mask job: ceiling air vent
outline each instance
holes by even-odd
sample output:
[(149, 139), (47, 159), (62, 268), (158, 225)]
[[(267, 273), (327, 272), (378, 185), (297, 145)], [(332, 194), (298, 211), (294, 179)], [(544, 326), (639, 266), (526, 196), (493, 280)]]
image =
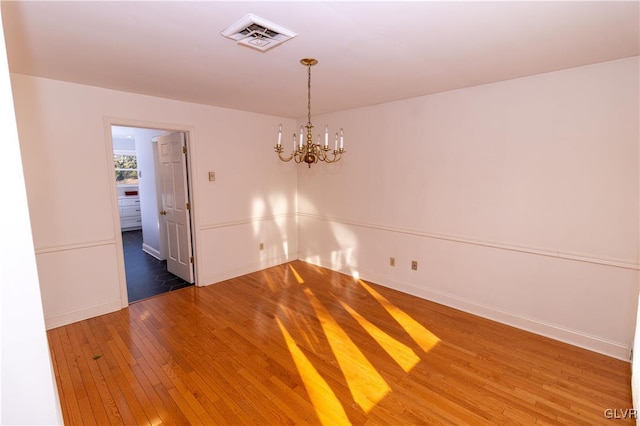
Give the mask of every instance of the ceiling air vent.
[(248, 14), (237, 22), (231, 25), (220, 34), (226, 37), (235, 40), (240, 44), (262, 51), (268, 50), (298, 35), (293, 32), (257, 16), (252, 14)]

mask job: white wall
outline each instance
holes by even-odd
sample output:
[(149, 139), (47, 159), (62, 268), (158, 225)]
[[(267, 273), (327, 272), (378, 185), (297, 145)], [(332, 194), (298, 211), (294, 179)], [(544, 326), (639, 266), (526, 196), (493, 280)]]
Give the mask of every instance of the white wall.
[(159, 232), (158, 201), (156, 186), (155, 165), (152, 142), (153, 138), (167, 133), (165, 130), (133, 128), (131, 133), (135, 136), (136, 144), (136, 150), (138, 161), (138, 167), (140, 172), (139, 183), (139, 192), (140, 200), (143, 237), (143, 249), (158, 258), (164, 259), (161, 255), (161, 249)]
[(3, 149), (3, 164), (0, 170), (0, 186), (3, 199), (3, 208), (0, 225), (0, 424), (10, 425), (62, 424), (62, 417), (46, 336), (28, 208), (12, 98), (2, 24), (0, 18), (0, 137)]
[[(349, 273), (417, 295), (627, 360), (633, 337), (638, 290), (639, 96), (638, 57), (315, 117), (315, 124), (345, 129), (347, 154), (337, 166), (301, 168), (298, 173), (300, 258)], [(418, 260), (418, 271), (410, 271), (410, 260)], [(389, 267), (390, 256), (396, 257), (397, 267)]]
[(137, 149), (138, 165), (140, 173), (139, 180), (139, 189), (143, 238), (143, 249), (149, 253), (159, 258), (162, 257), (160, 251), (159, 221), (158, 216), (159, 212), (156, 186), (155, 165), (154, 161), (152, 139), (167, 132), (149, 129), (135, 129), (134, 132), (137, 145)]
[[(295, 218), (296, 182), (295, 168), (277, 161), (273, 152), (278, 124), (282, 122), (293, 128), (293, 120), (150, 97), (23, 75), (11, 74), (16, 112), (41, 287), (46, 325), (50, 328), (119, 309), (127, 305), (120, 231), (117, 215), (111, 146), (108, 136), (110, 124), (166, 129), (182, 129), (190, 132), (189, 151), (195, 236), (196, 283), (205, 285), (297, 258), (297, 231)], [(208, 171), (216, 171), (216, 182), (208, 182)], [(265, 251), (259, 251), (259, 242), (265, 242)]]

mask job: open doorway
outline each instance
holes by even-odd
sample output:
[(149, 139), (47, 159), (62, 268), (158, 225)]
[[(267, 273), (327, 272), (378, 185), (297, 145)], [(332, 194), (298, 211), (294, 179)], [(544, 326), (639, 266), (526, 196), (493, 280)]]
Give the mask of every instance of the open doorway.
[[(186, 160), (182, 147), (186, 145), (187, 132), (172, 133), (166, 130), (112, 125), (111, 129), (116, 185), (116, 193), (120, 220), (128, 301), (130, 303), (160, 294), (193, 285), (193, 261), (191, 241), (190, 210), (176, 208), (174, 200), (180, 199), (180, 207), (189, 206), (188, 179)], [(167, 165), (166, 151), (179, 151), (182, 156), (173, 159), (174, 164)], [(166, 148), (167, 142), (182, 143), (180, 147)], [(182, 218), (181, 227), (177, 228), (174, 223), (175, 217)], [(180, 270), (176, 270), (176, 258), (188, 260), (179, 262)]]

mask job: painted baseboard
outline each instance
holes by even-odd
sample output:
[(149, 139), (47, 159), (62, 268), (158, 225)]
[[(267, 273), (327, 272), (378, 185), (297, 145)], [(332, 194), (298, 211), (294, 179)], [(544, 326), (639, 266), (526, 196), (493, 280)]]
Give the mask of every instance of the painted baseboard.
[(447, 294), (427, 289), (418, 288), (405, 284), (392, 282), (388, 280), (379, 280), (386, 283), (388, 287), (428, 300), (508, 325), (566, 343), (629, 362), (630, 348), (619, 343), (610, 341), (583, 333), (533, 319), (524, 317), (485, 306)]
[(218, 274), (208, 274), (198, 281), (198, 286), (206, 286), (218, 283), (227, 280), (275, 266), (298, 259), (294, 256), (290, 256), (288, 257), (283, 255), (272, 258), (256, 263), (249, 264), (239, 268), (222, 272)]
[(76, 322), (102, 315), (120, 310), (122, 307), (122, 303), (120, 299), (118, 299), (106, 303), (91, 307), (63, 314), (48, 316), (45, 317), (45, 326), (47, 330), (59, 327)]
[(148, 254), (159, 260), (166, 260), (161, 257), (161, 255), (160, 251), (148, 245), (143, 243), (142, 248), (143, 251)]
[[(390, 278), (359, 270), (359, 277), (364, 280), (396, 290), (488, 319), (582, 348), (628, 362), (630, 361), (631, 347), (621, 343), (611, 341), (574, 330), (568, 329), (555, 325), (503, 311), (452, 295), (426, 288), (419, 288), (407, 283), (398, 282)], [(351, 271), (345, 268), (339, 270), (331, 267), (332, 262), (326, 259), (320, 259), (320, 263), (314, 263), (319, 266), (349, 275)]]

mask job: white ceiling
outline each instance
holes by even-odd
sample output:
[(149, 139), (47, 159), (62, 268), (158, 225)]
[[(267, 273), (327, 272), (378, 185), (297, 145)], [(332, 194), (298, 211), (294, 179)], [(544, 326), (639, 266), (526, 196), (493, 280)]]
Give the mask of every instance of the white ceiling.
[[(587, 1), (467, 2), (374, 1), (276, 2), (269, 1), (115, 2), (1, 1), (2, 15), (11, 72), (31, 75), (180, 100), (294, 118), (307, 116), (307, 71), (298, 61), (305, 57), (316, 57), (320, 63), (312, 68), (312, 114), (331, 112), (632, 56), (640, 55), (640, 2)], [(250, 12), (295, 32), (299, 36), (264, 53), (238, 44), (219, 33)]]

